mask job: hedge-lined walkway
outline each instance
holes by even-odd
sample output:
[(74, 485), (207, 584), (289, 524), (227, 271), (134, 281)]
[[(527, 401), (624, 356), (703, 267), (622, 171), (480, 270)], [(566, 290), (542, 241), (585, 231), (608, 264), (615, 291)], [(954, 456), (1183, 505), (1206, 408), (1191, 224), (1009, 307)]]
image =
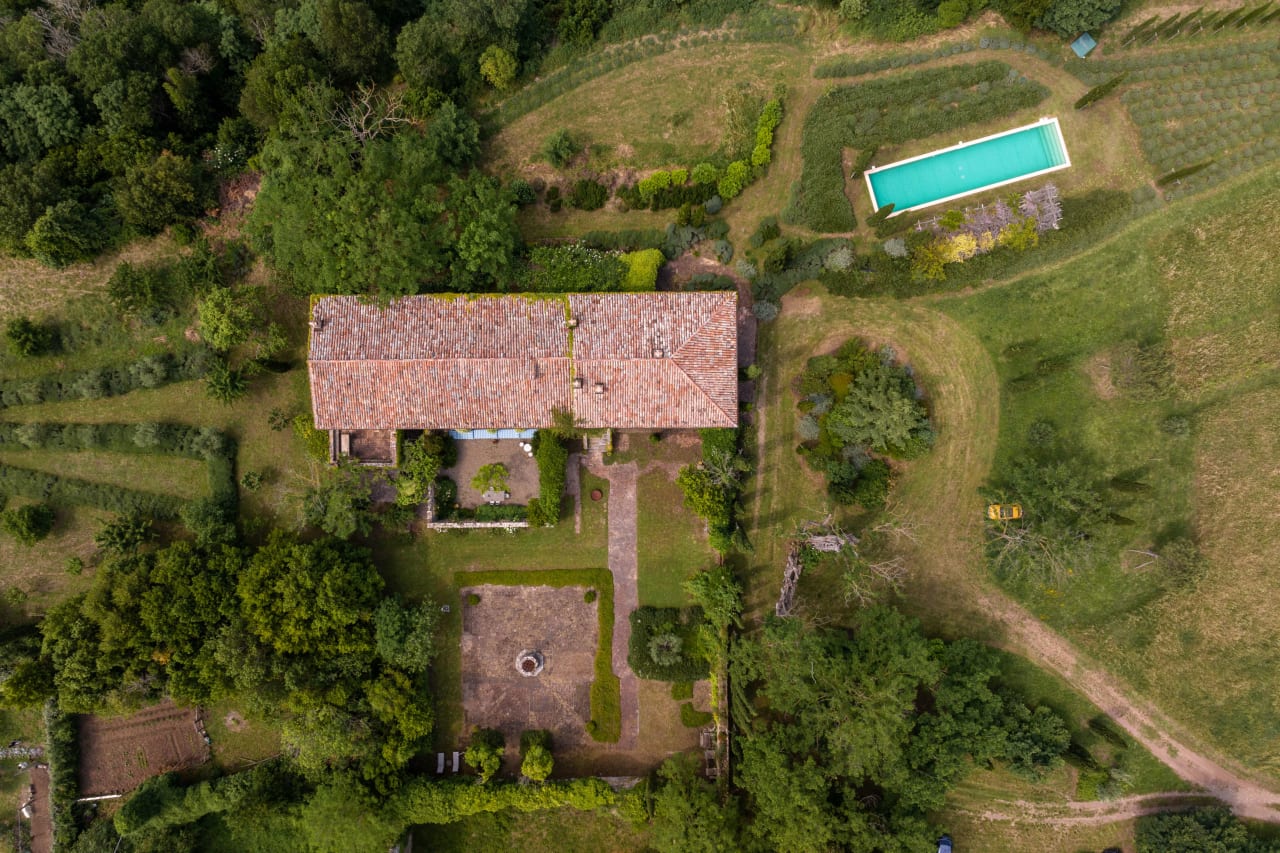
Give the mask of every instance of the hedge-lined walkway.
[(637, 495), (638, 470), (635, 463), (605, 466), (597, 463), (589, 463), (584, 457), (583, 465), (591, 473), (609, 481), (607, 512), (608, 536), (608, 561), (614, 584), (613, 670), (620, 680), (622, 730), (616, 749), (632, 750), (637, 748), (639, 736), (639, 680), (627, 662), (630, 645), (630, 613), (638, 608)]

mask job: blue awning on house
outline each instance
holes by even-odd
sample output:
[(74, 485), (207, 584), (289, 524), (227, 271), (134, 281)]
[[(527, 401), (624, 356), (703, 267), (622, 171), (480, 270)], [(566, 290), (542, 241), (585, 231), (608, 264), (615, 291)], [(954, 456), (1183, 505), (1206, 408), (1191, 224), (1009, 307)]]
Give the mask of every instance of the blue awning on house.
[(497, 429), (450, 430), (451, 437), (460, 440), (486, 439), (491, 440), (499, 439), (520, 440), (532, 439), (537, 430), (532, 429), (518, 429), (504, 428)]
[(1071, 43), (1071, 48), (1077, 56), (1083, 59), (1098, 45), (1095, 40), (1089, 33), (1084, 33)]

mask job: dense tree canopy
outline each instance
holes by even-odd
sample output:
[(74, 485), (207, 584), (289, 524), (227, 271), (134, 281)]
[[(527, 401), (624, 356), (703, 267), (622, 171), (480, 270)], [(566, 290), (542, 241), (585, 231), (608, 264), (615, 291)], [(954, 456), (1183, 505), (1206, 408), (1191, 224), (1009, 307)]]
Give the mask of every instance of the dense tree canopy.
[(968, 640), (950, 644), (924, 639), (917, 624), (892, 610), (876, 607), (861, 611), (855, 631), (808, 630), (797, 620), (769, 620), (762, 635), (737, 642), (731, 661), (732, 715), (742, 729), (736, 779), (746, 794), (750, 836), (773, 849), (796, 850), (908, 851), (926, 849), (937, 834), (923, 816), (941, 806), (945, 792), (972, 764), (1004, 759), (1017, 769), (1034, 775), (1057, 763), (1070, 738), (1062, 720), (1047, 709), (1030, 709), (1016, 697), (995, 691), (991, 681), (997, 670), (992, 652)]

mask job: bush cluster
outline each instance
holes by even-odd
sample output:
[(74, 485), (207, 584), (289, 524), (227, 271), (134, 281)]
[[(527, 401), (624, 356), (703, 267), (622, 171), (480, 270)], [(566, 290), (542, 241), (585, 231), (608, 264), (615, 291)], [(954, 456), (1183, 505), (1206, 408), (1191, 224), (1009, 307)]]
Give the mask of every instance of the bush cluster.
[(588, 178), (583, 178), (574, 182), (566, 198), (570, 206), (581, 210), (592, 211), (602, 208), (608, 200), (610, 195), (609, 188), (604, 184)]
[(539, 472), (539, 497), (531, 501), (528, 507), (527, 516), (531, 526), (553, 526), (558, 523), (567, 479), (568, 450), (555, 434), (547, 431), (539, 431), (535, 437), (535, 455)]
[[(633, 671), (643, 679), (673, 682), (693, 682), (709, 676), (708, 658), (701, 650), (700, 629), (703, 619), (702, 607), (693, 607), (680, 609), (643, 606), (630, 613), (631, 634), (628, 655), (628, 662)], [(677, 639), (677, 652), (669, 657), (654, 654), (655, 641), (669, 637)]]
[(56, 348), (58, 341), (57, 330), (49, 325), (38, 323), (25, 316), (19, 316), (8, 321), (5, 328), (5, 336), (10, 351), (20, 357), (30, 357), (44, 354)]
[(53, 509), (45, 504), (29, 504), (0, 513), (0, 529), (12, 536), (20, 543), (29, 547), (46, 538), (53, 528), (55, 517)]
[(204, 346), (186, 345), (172, 353), (164, 352), (143, 356), (131, 362), (52, 374), (32, 379), (14, 379), (0, 380), (0, 408), (54, 402), (98, 399), (122, 395), (135, 390), (155, 388), (171, 383), (196, 379), (205, 375), (215, 359), (212, 353)]
[(653, 291), (656, 287), (658, 272), (667, 259), (659, 249), (645, 249), (621, 255), (621, 259), (628, 269), (621, 289), (628, 292), (642, 292)]
[(723, 554), (741, 542), (738, 499), (744, 478), (750, 467), (739, 447), (739, 430), (726, 428), (718, 429), (701, 429), (702, 459), (698, 465), (687, 465), (678, 473), (677, 482), (684, 494), (684, 506), (707, 521), (711, 546)]
[(627, 264), (617, 255), (583, 244), (572, 243), (558, 245), (536, 246), (531, 251), (521, 284), (527, 291), (541, 293), (612, 292), (622, 289), (629, 270)]
[(883, 506), (892, 482), (892, 471), (887, 463), (872, 454), (912, 459), (932, 447), (933, 435), (925, 406), (918, 400), (920, 393), (909, 370), (895, 363), (891, 353), (873, 354), (858, 339), (850, 339), (833, 355), (811, 357), (799, 382), (797, 435), (802, 441), (797, 449), (810, 465), (826, 475), (830, 497), (837, 503), (875, 509)]
[(859, 85), (833, 89), (821, 97), (806, 117), (802, 138), (803, 171), (784, 216), (787, 221), (821, 232), (850, 231), (857, 225), (844, 192), (843, 151), (846, 147), (864, 150), (928, 136), (972, 123), (983, 123), (1041, 102), (1049, 93), (1043, 86), (1025, 80), (1002, 62), (987, 61), (973, 64), (923, 70), (864, 82)]

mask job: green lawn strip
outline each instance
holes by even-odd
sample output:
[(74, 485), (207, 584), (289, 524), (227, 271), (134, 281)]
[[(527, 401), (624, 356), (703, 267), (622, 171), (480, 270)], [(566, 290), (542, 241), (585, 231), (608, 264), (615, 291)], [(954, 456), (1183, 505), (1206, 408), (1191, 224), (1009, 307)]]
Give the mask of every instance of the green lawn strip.
[(684, 508), (682, 491), (663, 471), (654, 471), (640, 477), (638, 483), (637, 537), (640, 544), (638, 552), (638, 595), (640, 604), (661, 607), (681, 607), (689, 602), (681, 585), (696, 571), (709, 565), (714, 556), (706, 543), (706, 527), (703, 521)]
[(174, 496), (116, 486), (70, 477), (61, 477), (39, 471), (0, 464), (0, 494), (21, 496), (46, 501), (55, 506), (83, 505), (120, 513), (135, 513), (154, 518), (174, 518), (185, 501)]
[(160, 492), (184, 499), (193, 499), (209, 493), (207, 466), (194, 460), (155, 456), (127, 455), (107, 451), (43, 450), (7, 450), (0, 451), (0, 463), (65, 477), (73, 477), (106, 485), (129, 488), (130, 484), (143, 483), (153, 484)]
[(590, 698), (592, 720), (596, 725), (588, 729), (595, 740), (603, 742), (618, 742), (621, 730), (620, 681), (612, 670), (612, 639), (614, 619), (614, 596), (612, 575), (608, 569), (522, 570), (487, 570), (455, 573), (455, 587), (490, 585), (515, 586), (547, 586), (556, 587), (577, 586), (593, 588), (598, 592), (597, 606), (599, 637), (594, 664), (595, 676), (591, 685)]

